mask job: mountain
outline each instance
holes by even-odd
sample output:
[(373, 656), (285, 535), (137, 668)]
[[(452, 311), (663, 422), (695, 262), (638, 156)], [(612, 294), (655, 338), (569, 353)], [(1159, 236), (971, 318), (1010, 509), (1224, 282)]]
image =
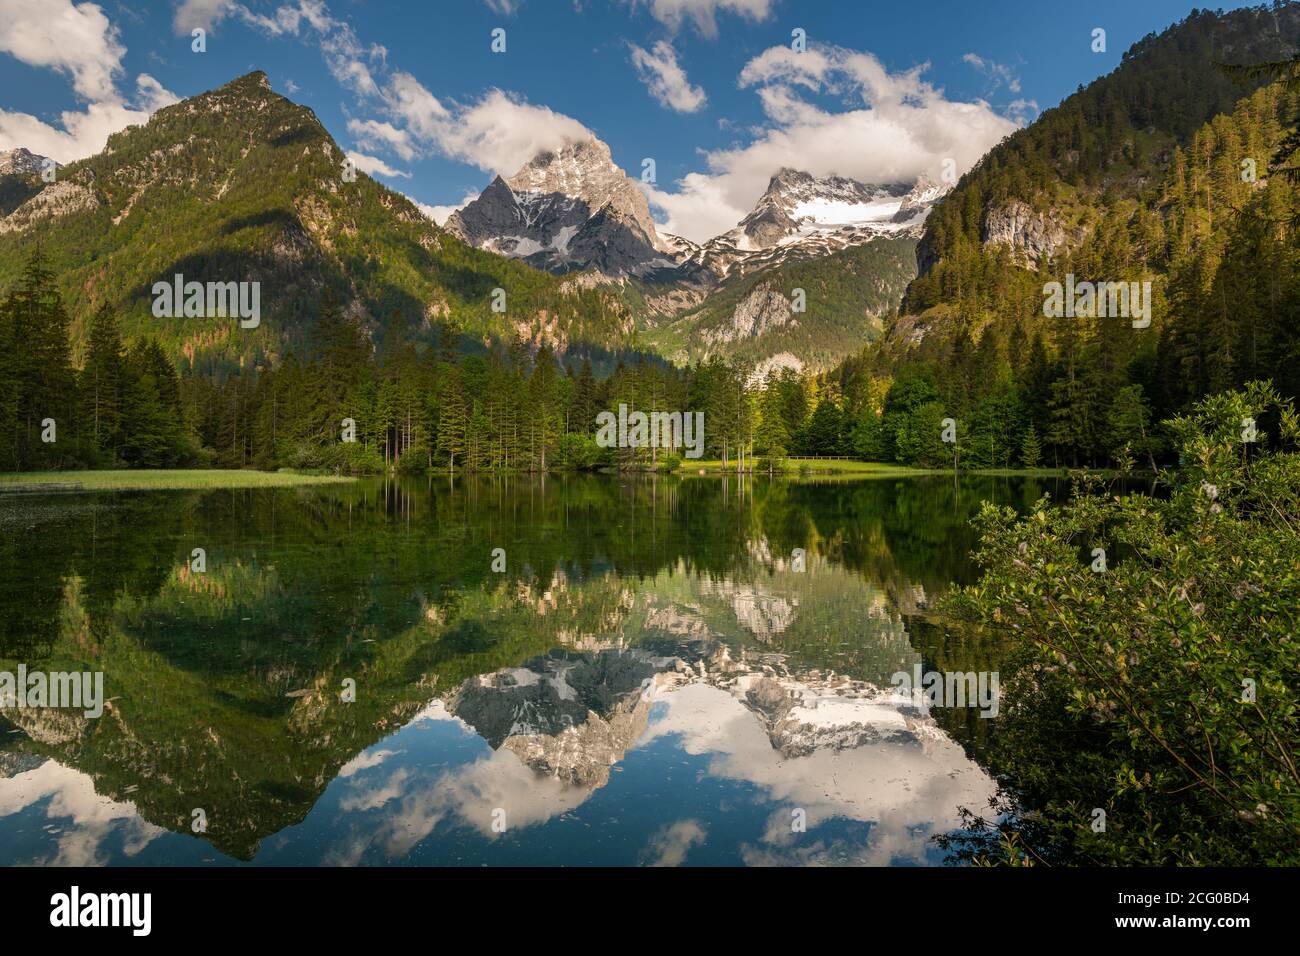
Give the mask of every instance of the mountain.
[(509, 256), (558, 274), (590, 269), (608, 278), (639, 277), (662, 289), (682, 282), (707, 291), (727, 278), (802, 258), (821, 256), (885, 236), (919, 237), (930, 207), (949, 190), (924, 177), (915, 182), (873, 185), (834, 175), (821, 178), (788, 167), (777, 171), (752, 211), (735, 228), (702, 244), (656, 230), (643, 190), (614, 163), (608, 146), (594, 137), (538, 154), (508, 180), (497, 175), (477, 198), (447, 219), (446, 229), (476, 247)]
[[(680, 363), (720, 356), (748, 363), (753, 382), (778, 369), (825, 370), (879, 334), (885, 316), (895, 310), (915, 272), (916, 245), (931, 205), (945, 194), (948, 188), (924, 178), (912, 183), (873, 185), (838, 176), (820, 178), (786, 167), (775, 174), (753, 210), (735, 228), (701, 245), (673, 236), (665, 236), (677, 257), (676, 289), (704, 289), (693, 300), (668, 299), (675, 310), (646, 320), (642, 340)], [(802, 290), (803, 310), (798, 310), (797, 290)]]
[[(508, 668), (470, 678), (444, 700), (447, 712), (475, 731), (496, 751), (507, 749), (534, 772), (592, 792), (608, 784), (611, 772), (644, 734), (653, 704), (672, 701), (682, 689), (701, 686), (723, 691), (729, 699), (727, 710), (739, 720), (757, 720), (773, 751), (785, 759), (833, 754), (886, 744), (923, 748), (946, 739), (925, 703), (904, 698), (884, 684), (813, 671), (793, 672), (782, 658), (759, 666), (735, 656), (724, 642), (696, 639), (670, 644), (661, 639), (652, 649), (619, 647), (589, 651), (567, 647)], [(688, 609), (663, 608), (646, 623), (654, 630), (656, 617), (672, 617), (675, 623), (702, 625), (701, 617)]]
[[(27, 182), (28, 195), (0, 218), (0, 288), (9, 288), (38, 242), (56, 276), (72, 320), (74, 348), (83, 344), (89, 316), (104, 303), (116, 309), (124, 335), (156, 335), (182, 366), (206, 363), (225, 367), (276, 361), (291, 349), (311, 347), (323, 292), (330, 289), (346, 314), (380, 348), (388, 334), (435, 342), (446, 330), (460, 335), (464, 347), (517, 340), (601, 354), (627, 347), (632, 333), (631, 317), (615, 298), (472, 247), (430, 222), (410, 200), (359, 173), (347, 177), (342, 152), (312, 112), (273, 92), (265, 73), (259, 71), (159, 111), (146, 124), (113, 134), (102, 153), (60, 168), (55, 183)], [(189, 282), (259, 282), (262, 321), (252, 329), (225, 318), (156, 318), (152, 311), (152, 284), (180, 273)], [(506, 291), (506, 312), (492, 310), (494, 289)]]
[[(1185, 148), (1203, 125), (1232, 111), (1238, 102), (1268, 81), (1260, 77), (1238, 82), (1219, 69), (1217, 65), (1290, 59), (1300, 36), (1300, 6), (1289, 0), (1269, 8), (1244, 9), (1225, 14), (1199, 11), (1158, 35), (1150, 34), (1125, 53), (1120, 67), (1074, 94), (990, 151), (936, 207), (927, 224), (918, 251), (919, 278), (909, 290), (906, 311), (917, 313), (953, 299), (959, 272), (968, 271), (972, 254), (985, 260), (980, 282), (962, 287), (966, 305), (1000, 281), (994, 259), (1035, 270), (1048, 259), (1079, 248), (1117, 215), (1127, 220), (1134, 212), (1131, 205), (1171, 170), (1177, 148)], [(1266, 168), (1268, 156), (1261, 147), (1256, 162)]]
[(556, 273), (594, 269), (608, 276), (640, 275), (651, 269), (671, 266), (651, 218), (645, 193), (613, 163), (608, 145), (593, 137), (538, 154), (508, 180), (496, 176), (480, 196), (448, 218), (446, 229), (472, 245), (515, 258)]
[(46, 157), (37, 155), (24, 148), (20, 147), (9, 151), (0, 151), (0, 217), (6, 216), (23, 203), (39, 192), (42, 184), (40, 173), (48, 161)]
[[(1296, 165), (1300, 126), (1300, 2), (1221, 13), (1199, 11), (1132, 46), (1117, 69), (1083, 88), (990, 151), (932, 210), (917, 250), (918, 270), (898, 314), (887, 318), (880, 338), (824, 377), (856, 416), (860, 446), (870, 458), (911, 462), (937, 458), (914, 442), (945, 416), (957, 420), (964, 460), (977, 467), (1038, 461), (1109, 466), (1155, 462), (1167, 437), (1155, 424), (1178, 415), (1205, 397), (1267, 378), (1286, 396), (1300, 396), (1300, 218), (1300, 179)], [(1107, 296), (1065, 318), (1050, 315), (1049, 284), (1137, 289), (1138, 299)]]
[(903, 184), (878, 187), (837, 176), (822, 179), (784, 167), (772, 179), (753, 211), (733, 231), (737, 247), (744, 250), (764, 249), (805, 235), (891, 223), (900, 210), (902, 198), (911, 191)]
[[(656, 231), (643, 190), (614, 163), (607, 144), (593, 137), (540, 153), (509, 179), (495, 177), (482, 194), (447, 220), (446, 229), (475, 247), (509, 256), (554, 273), (584, 272), (583, 285), (618, 287), (637, 323), (640, 342), (679, 363), (714, 356), (745, 359), (760, 377), (774, 367), (824, 368), (854, 351), (878, 332), (882, 317), (896, 307), (915, 271), (914, 248), (930, 209), (950, 188), (923, 178), (911, 183), (868, 184), (840, 176), (819, 177), (786, 167), (776, 172), (752, 211), (731, 230), (704, 243)], [(793, 308), (792, 295), (800, 287), (817, 300), (804, 314)], [(817, 261), (822, 265), (795, 269), (797, 264)]]
[[(799, 255), (793, 248), (763, 264), (737, 267), (701, 301), (641, 332), (641, 341), (681, 364), (717, 356), (745, 362), (751, 367), (750, 381), (756, 383), (772, 371), (787, 367), (796, 371), (827, 369), (874, 338), (881, 332), (885, 318), (894, 311), (915, 273), (916, 237), (900, 235), (870, 238), (835, 249)], [(798, 290), (802, 290), (803, 312), (797, 311)]]
[(683, 267), (705, 270), (720, 280), (798, 259), (824, 255), (883, 237), (919, 238), (930, 208), (949, 188), (922, 177), (913, 183), (873, 185), (838, 176), (820, 178), (785, 167), (775, 174), (752, 212), (733, 229), (699, 246), (670, 236), (684, 246)]
[(12, 150), (0, 150), (0, 176), (9, 175), (29, 176), (39, 174), (47, 158), (34, 154), (24, 148), (20, 147)]

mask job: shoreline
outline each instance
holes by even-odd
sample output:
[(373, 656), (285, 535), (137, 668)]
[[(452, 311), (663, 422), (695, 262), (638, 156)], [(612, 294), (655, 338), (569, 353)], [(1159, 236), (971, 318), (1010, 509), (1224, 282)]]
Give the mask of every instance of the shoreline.
[(357, 479), (348, 476), (316, 475), (292, 472), (269, 472), (241, 469), (149, 469), (139, 470), (118, 469), (114, 470), (88, 470), (0, 473), (0, 495), (30, 495), (111, 491), (183, 490), (203, 490), (294, 487), (351, 483)]
[[(524, 477), (544, 474), (531, 471), (468, 471), (460, 469), (435, 468), (415, 474), (376, 473), (356, 475), (315, 474), (285, 471), (266, 472), (249, 469), (119, 469), (0, 473), (0, 495), (30, 495), (111, 491), (188, 490), (228, 490), (338, 485), (379, 478), (417, 478), (426, 476), (483, 477), (507, 475)], [(1077, 470), (1065, 468), (930, 469), (886, 463), (843, 460), (788, 459), (781, 470), (771, 474), (763, 468), (738, 472), (733, 463), (724, 467), (719, 459), (684, 463), (672, 472), (643, 467), (621, 471), (611, 469), (590, 471), (547, 470), (547, 476), (586, 475), (616, 477), (631, 475), (652, 475), (685, 478), (743, 476), (768, 479), (837, 478), (875, 479), (954, 476), (1062, 478)]]

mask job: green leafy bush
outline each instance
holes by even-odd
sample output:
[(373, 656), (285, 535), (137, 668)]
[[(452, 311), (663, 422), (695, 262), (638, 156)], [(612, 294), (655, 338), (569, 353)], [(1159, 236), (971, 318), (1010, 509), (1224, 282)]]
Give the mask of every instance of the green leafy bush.
[(674, 453), (669, 453), (660, 458), (658, 464), (657, 468), (660, 472), (667, 473), (671, 473), (677, 471), (681, 466), (683, 458), (678, 454)]
[[(1181, 468), (1163, 477), (1172, 489), (1167, 498), (1105, 494), (1095, 482), (1081, 486), (1068, 504), (1050, 507), (1044, 498), (1025, 518), (990, 504), (980, 513), (982, 579), (952, 595), (947, 606), (957, 619), (1006, 637), (1016, 645), (990, 764), (1000, 786), (993, 820), (970, 816), (968, 830), (941, 840), (960, 860), (1125, 865), (1300, 864), (1300, 687), (1300, 532), (1300, 456), (1293, 450), (1300, 430), (1295, 412), (1267, 384), (1251, 383), (1244, 390), (1205, 398), (1190, 414), (1167, 423), (1181, 450)], [(1268, 452), (1262, 424), (1256, 443), (1243, 442), (1247, 421), (1274, 423), (1276, 450)], [(1095, 809), (1105, 811), (1105, 829), (1094, 829)], [(1106, 551), (1105, 570), (1099, 570), (1097, 547)]]

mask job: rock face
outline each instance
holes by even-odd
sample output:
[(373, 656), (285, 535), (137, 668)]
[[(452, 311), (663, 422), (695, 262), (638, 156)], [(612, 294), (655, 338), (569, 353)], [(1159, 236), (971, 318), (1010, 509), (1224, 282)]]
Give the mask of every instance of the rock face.
[(1011, 247), (1028, 266), (1036, 268), (1043, 259), (1054, 255), (1064, 247), (1082, 238), (1082, 230), (1071, 233), (1045, 213), (1035, 212), (1025, 201), (1011, 200), (987, 211), (982, 232), (982, 241), (987, 245), (1003, 245)]
[(789, 370), (797, 374), (803, 372), (804, 362), (799, 357), (788, 351), (783, 351), (772, 355), (756, 363), (750, 375), (748, 382), (751, 386), (759, 386), (774, 374), (779, 375), (785, 370)]
[(594, 212), (608, 205), (631, 220), (649, 237), (655, 234), (645, 195), (636, 184), (613, 163), (609, 147), (595, 137), (570, 144), (558, 151), (541, 153), (522, 168), (508, 183), (515, 192), (531, 196), (545, 196), (556, 195), (581, 199)]
[(93, 186), (93, 176), (83, 170), (78, 172), (76, 180), (58, 181), (46, 187), (8, 216), (0, 219), (0, 234), (17, 231), (24, 231), (46, 220), (65, 217), (82, 211), (93, 210), (100, 205), (100, 200)]
[(644, 683), (660, 681), (656, 664), (642, 656), (612, 652), (601, 652), (572, 661), (542, 656), (523, 665), (474, 678), (462, 684), (447, 703), (447, 711), (467, 723), (495, 749), (507, 748), (534, 770), (573, 785), (595, 788), (606, 784), (611, 768), (642, 733), (647, 722), (652, 694), (643, 693)]
[(774, 748), (786, 758), (806, 756), (820, 750), (840, 751), (886, 741), (903, 741), (938, 736), (937, 729), (919, 707), (898, 701), (892, 693), (862, 682), (846, 680), (800, 680), (789, 678), (760, 676), (740, 682), (744, 703), (763, 723)]
[(540, 153), (508, 180), (496, 176), (480, 196), (447, 219), (446, 228), (474, 246), (524, 260), (537, 267), (560, 273), (593, 268), (609, 276), (639, 275), (651, 269), (673, 265), (655, 231), (644, 192), (613, 163), (607, 144), (593, 138), (568, 144), (559, 150)]
[(567, 252), (569, 260), (587, 265), (607, 275), (621, 275), (627, 273), (643, 273), (647, 268), (654, 268), (668, 264), (654, 247), (653, 224), (649, 224), (649, 233), (644, 229), (638, 217), (622, 210), (611, 203), (600, 207), (597, 213), (586, 221), (569, 242)]
[(796, 321), (792, 315), (790, 299), (766, 282), (760, 282), (736, 307), (728, 324), (704, 330), (704, 338), (711, 344), (718, 344), (748, 337), (753, 338)]
[[(478, 198), (463, 209), (452, 214), (446, 222), (446, 228), (472, 244), (494, 249), (506, 255), (520, 254), (519, 245), (525, 242), (524, 237), (529, 225), (522, 207), (508, 185), (500, 176), (496, 176)], [(515, 236), (519, 237), (514, 246), (510, 244)]]

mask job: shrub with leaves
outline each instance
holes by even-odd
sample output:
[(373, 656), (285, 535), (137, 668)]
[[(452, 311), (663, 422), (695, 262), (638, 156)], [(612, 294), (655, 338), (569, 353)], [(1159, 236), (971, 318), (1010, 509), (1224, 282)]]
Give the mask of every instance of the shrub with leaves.
[(986, 504), (979, 516), (981, 581), (953, 593), (947, 606), (959, 625), (984, 627), (1010, 640), (1014, 649), (989, 765), (1001, 788), (988, 817), (967, 813), (967, 828), (940, 840), (958, 860), (988, 863), (1118, 865), (1300, 864), (1300, 548), (1300, 428), (1295, 411), (1265, 383), (1250, 383), (1241, 391), (1212, 396), (1167, 425), (1181, 453), (1179, 469), (1161, 474), (1168, 496), (1116, 495), (1085, 481), (1064, 506), (1040, 501), (1027, 516)]

